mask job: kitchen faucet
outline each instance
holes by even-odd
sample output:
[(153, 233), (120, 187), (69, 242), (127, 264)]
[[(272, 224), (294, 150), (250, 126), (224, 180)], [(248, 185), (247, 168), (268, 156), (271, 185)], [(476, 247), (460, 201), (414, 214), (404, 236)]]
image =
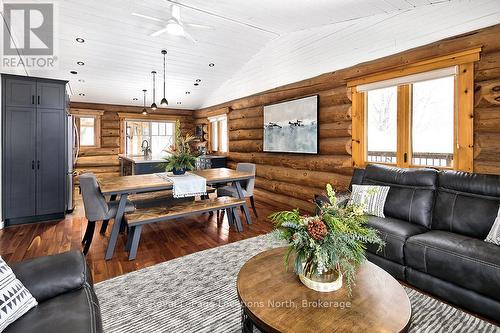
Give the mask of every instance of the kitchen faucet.
[(151, 152), (151, 147), (150, 149), (149, 142), (147, 140), (143, 140), (141, 144), (141, 149), (145, 157), (149, 156)]

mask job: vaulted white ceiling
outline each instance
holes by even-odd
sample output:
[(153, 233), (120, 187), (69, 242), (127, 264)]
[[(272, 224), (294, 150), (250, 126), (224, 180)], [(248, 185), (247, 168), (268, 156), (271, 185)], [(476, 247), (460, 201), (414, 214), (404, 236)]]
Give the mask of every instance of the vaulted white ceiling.
[[(27, 69), (28, 75), (65, 79), (70, 81), (73, 101), (95, 102), (132, 105), (142, 105), (142, 89), (148, 89), (148, 104), (151, 103), (152, 78), (150, 71), (158, 71), (156, 98), (158, 103), (162, 96), (162, 49), (167, 49), (167, 98), (173, 107), (196, 108), (226, 101), (383, 56), (472, 30), (500, 23), (500, 0), (253, 0), (178, 0), (174, 1), (160, 0), (56, 0), (57, 16), (58, 68), (44, 71)], [(212, 29), (187, 29), (197, 42), (165, 34), (155, 37), (149, 35), (165, 26), (163, 22), (148, 20), (131, 14), (137, 13), (165, 20), (169, 17), (172, 3), (180, 4), (183, 21), (212, 26)], [(24, 68), (16, 71), (3, 71), (26, 75)], [(85, 38), (85, 43), (76, 43), (78, 37)], [(199, 86), (194, 86), (195, 79), (201, 79)], [(77, 61), (84, 61), (84, 66), (77, 65)], [(69, 71), (78, 71), (75, 76)]]

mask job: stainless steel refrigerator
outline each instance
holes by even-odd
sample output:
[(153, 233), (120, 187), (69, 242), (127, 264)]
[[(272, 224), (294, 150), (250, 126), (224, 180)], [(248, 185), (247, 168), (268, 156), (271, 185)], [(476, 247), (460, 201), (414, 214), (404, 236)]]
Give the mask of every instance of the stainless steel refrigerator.
[(74, 207), (73, 186), (73, 178), (75, 174), (75, 168), (80, 148), (79, 145), (79, 135), (78, 130), (76, 124), (76, 118), (68, 113), (67, 118), (67, 186), (66, 211), (69, 212), (73, 211)]

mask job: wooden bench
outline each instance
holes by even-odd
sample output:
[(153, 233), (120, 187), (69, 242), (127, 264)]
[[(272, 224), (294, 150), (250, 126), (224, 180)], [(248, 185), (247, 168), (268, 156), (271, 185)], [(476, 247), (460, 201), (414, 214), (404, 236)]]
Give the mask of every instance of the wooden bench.
[[(155, 206), (159, 206), (163, 204), (166, 204), (175, 200), (180, 200), (173, 198), (173, 190), (160, 190), (162, 191), (149, 192), (134, 194), (128, 196), (128, 200), (129, 200), (135, 204), (136, 208), (143, 208)], [(206, 191), (207, 195), (216, 191), (214, 187), (207, 186)], [(191, 201), (195, 198), (191, 197), (185, 201)]]
[(225, 210), (227, 214), (230, 225), (235, 224), (237, 231), (241, 232), (243, 229), (238, 210), (245, 204), (245, 200), (226, 196), (217, 198), (200, 200), (200, 201), (181, 202), (168, 206), (163, 206), (150, 208), (138, 209), (131, 213), (125, 214), (125, 220), (129, 228), (129, 233), (126, 248), (129, 253), (129, 260), (135, 259), (139, 243), (142, 226), (147, 224), (166, 221), (188, 216), (221, 210)]

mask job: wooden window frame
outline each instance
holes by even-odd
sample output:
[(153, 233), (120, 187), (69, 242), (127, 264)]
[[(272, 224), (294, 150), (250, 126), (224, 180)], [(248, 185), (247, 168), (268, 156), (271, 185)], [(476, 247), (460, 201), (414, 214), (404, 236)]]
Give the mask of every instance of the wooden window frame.
[[(209, 142), (210, 152), (219, 154), (220, 155), (224, 155), (228, 154), (229, 150), (229, 145), (228, 130), (226, 133), (227, 150), (226, 151), (222, 151), (222, 137), (223, 139), (221, 120), (225, 119), (227, 123), (228, 119), (227, 115), (219, 115), (219, 116), (211, 118), (209, 118)], [(212, 134), (214, 123), (216, 124), (217, 128), (217, 150), (213, 150), (212, 143)]]
[(74, 116), (76, 121), (75, 121), (79, 136), (79, 138), (81, 134), (80, 129), (80, 118), (94, 118), (94, 145), (80, 145), (80, 150), (83, 151), (91, 149), (100, 148), (101, 146), (101, 118), (105, 111), (101, 110), (79, 109), (70, 109), (70, 114)]
[[(480, 59), (481, 47), (468, 50), (419, 62), (394, 69), (348, 80), (347, 85), (351, 92), (352, 108), (352, 159), (355, 167), (363, 168), (368, 164), (367, 157), (367, 93), (357, 91), (357, 86), (364, 84), (372, 83), (449, 67), (457, 66), (457, 73), (455, 77), (454, 156), (453, 170), (473, 172), (473, 132), (474, 100), (474, 63)], [(411, 115), (412, 109), (411, 102), (411, 84), (398, 86), (397, 153), (397, 166), (406, 168), (411, 167), (426, 167), (421, 165), (413, 165), (411, 153)], [(403, 154), (407, 156), (406, 161)]]
[[(149, 129), (149, 135), (150, 139), (149, 142), (151, 146), (152, 142), (152, 137), (153, 137), (152, 133), (151, 124), (153, 122), (173, 124), (172, 145), (175, 149), (176, 144), (175, 140), (176, 134), (176, 121), (169, 117), (164, 118), (150, 117), (149, 118), (143, 117), (134, 117), (130, 118), (120, 118), (120, 139), (122, 143), (120, 148), (120, 153), (129, 155), (126, 150), (127, 144), (126, 140), (127, 140), (125, 133), (126, 129), (126, 125), (125, 125), (127, 121), (148, 122), (150, 126)], [(121, 147), (123, 147), (123, 152), (121, 148)]]

